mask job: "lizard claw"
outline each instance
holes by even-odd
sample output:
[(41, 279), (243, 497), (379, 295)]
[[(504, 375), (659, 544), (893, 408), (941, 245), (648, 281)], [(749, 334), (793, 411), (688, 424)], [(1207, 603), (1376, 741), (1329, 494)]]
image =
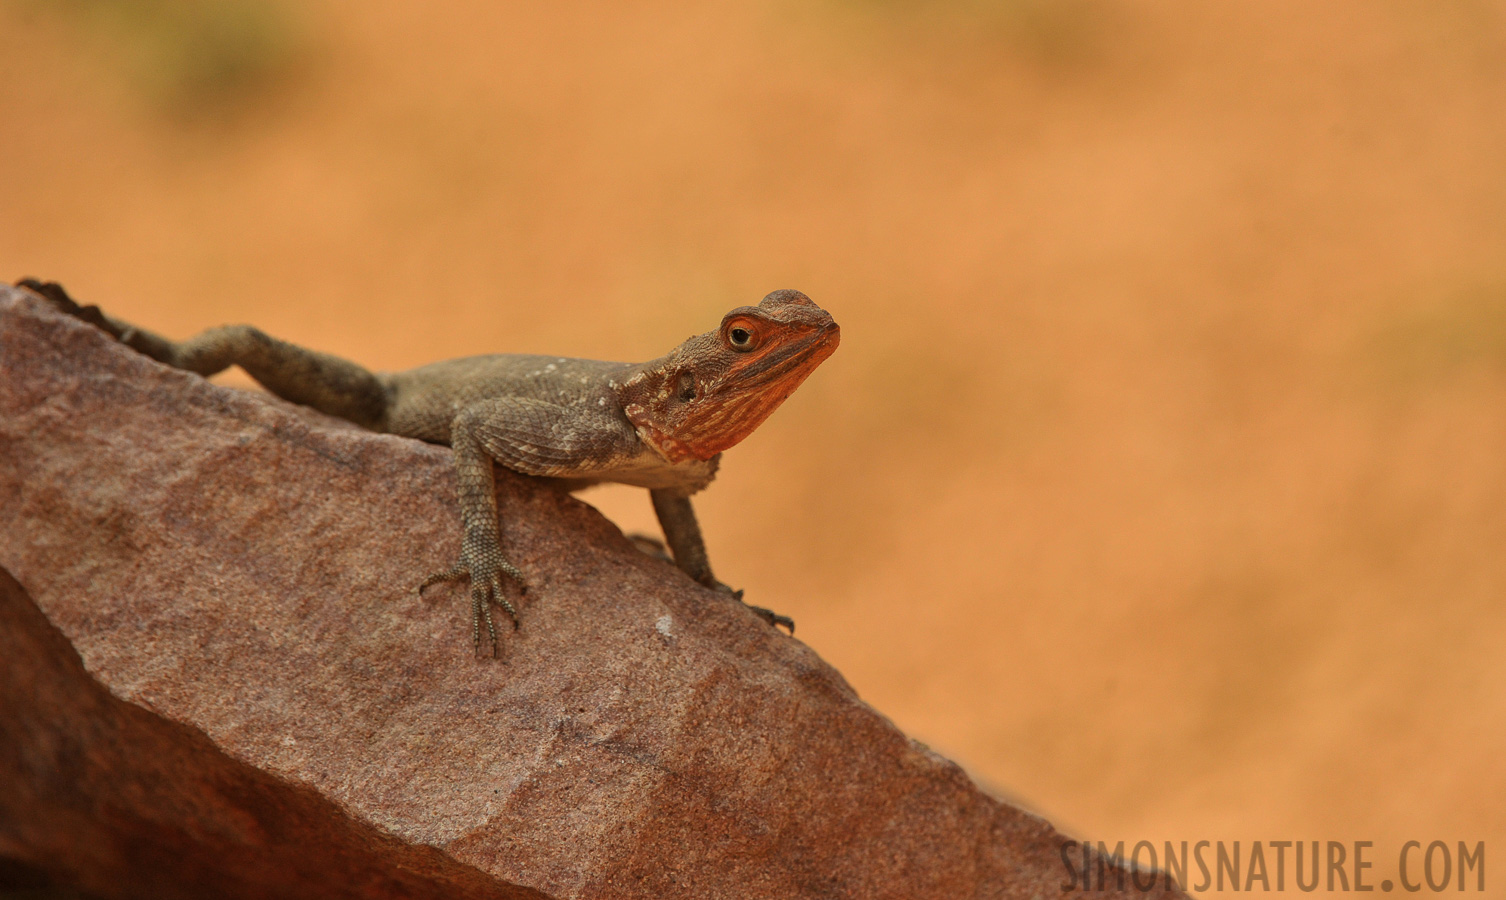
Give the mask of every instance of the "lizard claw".
[(728, 595), (742, 603), (751, 611), (760, 617), (772, 627), (785, 627), (792, 636), (794, 631), (794, 622), (790, 617), (778, 614), (766, 608), (746, 603), (743, 599), (745, 592), (741, 589), (734, 589), (724, 583), (717, 581), (714, 590)]
[(415, 592), (421, 598), (425, 589), (437, 583), (455, 581), (468, 577), (469, 573), (463, 563), (458, 563), (449, 569), (429, 575), (416, 587)]
[(769, 609), (745, 603), (750, 610), (763, 619), (772, 627), (784, 626), (791, 636), (794, 631), (794, 622), (790, 617), (778, 614)]

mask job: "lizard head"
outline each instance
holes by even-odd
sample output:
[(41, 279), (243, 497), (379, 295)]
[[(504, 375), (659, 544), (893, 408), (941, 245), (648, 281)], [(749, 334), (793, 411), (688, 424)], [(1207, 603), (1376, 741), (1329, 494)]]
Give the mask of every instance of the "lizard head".
[(671, 462), (710, 458), (745, 439), (837, 348), (841, 332), (831, 316), (800, 292), (781, 289), (769, 294), (756, 306), (740, 306), (726, 314), (717, 330), (691, 337), (668, 355), (643, 366), (617, 388), (624, 411), (644, 440)]

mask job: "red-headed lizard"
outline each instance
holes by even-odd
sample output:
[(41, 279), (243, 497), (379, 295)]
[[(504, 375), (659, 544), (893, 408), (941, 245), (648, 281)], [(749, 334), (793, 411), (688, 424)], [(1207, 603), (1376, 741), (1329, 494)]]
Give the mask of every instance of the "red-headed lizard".
[[(96, 325), (130, 347), (162, 363), (207, 376), (237, 364), (273, 394), (373, 430), (451, 446), (454, 454), (463, 529), (461, 555), (453, 567), (425, 578), (418, 591), (440, 581), (469, 579), (475, 646), (479, 654), (483, 622), (495, 656), (497, 641), (490, 605), (502, 605), (517, 627), (518, 613), (503, 591), (503, 574), (526, 589), (521, 571), (501, 553), (492, 463), (529, 475), (546, 477), (569, 492), (604, 481), (647, 487), (676, 565), (702, 586), (742, 597), (714, 577), (689, 497), (713, 481), (721, 453), (751, 434), (839, 345), (840, 330), (831, 316), (798, 290), (770, 292), (758, 305), (733, 308), (714, 331), (691, 337), (664, 357), (636, 364), (529, 355), (495, 354), (438, 362), (400, 373), (373, 373), (351, 362), (284, 342), (246, 325), (219, 326), (182, 342), (173, 342), (75, 303), (59, 285), (25, 278), (18, 283), (68, 313)], [(760, 607), (750, 607), (768, 622), (794, 628), (790, 620)]]

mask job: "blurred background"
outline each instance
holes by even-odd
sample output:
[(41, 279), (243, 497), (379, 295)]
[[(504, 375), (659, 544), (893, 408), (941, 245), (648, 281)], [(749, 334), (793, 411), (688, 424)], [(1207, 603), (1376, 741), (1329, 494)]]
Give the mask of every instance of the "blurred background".
[[(1465, 0), (1150, 5), (1123, 0), (851, 0), (587, 3), (0, 0), (0, 276), (56, 278), (84, 301), (175, 337), (234, 320), (386, 370), (472, 353), (515, 351), (647, 360), (777, 287), (803, 289), (842, 323), (843, 346), (757, 434), (726, 455), (720, 480), (697, 504), (720, 577), (797, 620), (800, 635), (898, 726), (963, 764), (982, 785), (1091, 840), (1372, 840), (1377, 884), (1405, 840), (1506, 844), (1506, 39), (1506, 5)], [(655, 529), (645, 493), (611, 487), (582, 495), (630, 531)]]

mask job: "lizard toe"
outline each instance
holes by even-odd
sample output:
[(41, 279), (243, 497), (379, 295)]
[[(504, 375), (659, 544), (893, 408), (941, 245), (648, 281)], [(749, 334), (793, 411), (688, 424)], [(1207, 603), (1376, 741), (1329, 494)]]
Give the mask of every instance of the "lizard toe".
[(473, 581), (470, 591), (472, 607), (474, 651), (477, 656), (482, 656), (482, 624), (484, 623), (491, 650), (491, 654), (494, 658), (497, 653), (497, 638), (491, 613), (488, 592), (489, 588), (486, 583)]
[(508, 614), (512, 620), (514, 630), (518, 629), (520, 623), (518, 614), (514, 605), (504, 595), (500, 571), (492, 573), (489, 583), (489, 588), (492, 601), (503, 608)]
[(790, 635), (793, 635), (795, 626), (793, 621), (790, 617), (779, 614), (762, 607), (746, 604), (748, 608), (765, 621), (772, 627), (783, 627), (787, 629)]
[(483, 656), (483, 623), (485, 627), (485, 639), (490, 642), (491, 657), (499, 656), (500, 649), (492, 608), (493, 604), (504, 608), (515, 631), (520, 627), (520, 617), (516, 606), (508, 598), (504, 590), (503, 575), (509, 576), (526, 592), (521, 571), (498, 553), (478, 553), (464, 548), (460, 560), (448, 569), (429, 575), (415, 589), (420, 598), (426, 588), (438, 583), (466, 580), (470, 582), (468, 591), (472, 608), (472, 632), (474, 649), (477, 656)]
[(429, 575), (416, 587), (415, 591), (421, 598), (425, 589), (437, 583), (455, 581), (468, 576), (469, 571), (463, 562), (458, 562), (449, 569)]

